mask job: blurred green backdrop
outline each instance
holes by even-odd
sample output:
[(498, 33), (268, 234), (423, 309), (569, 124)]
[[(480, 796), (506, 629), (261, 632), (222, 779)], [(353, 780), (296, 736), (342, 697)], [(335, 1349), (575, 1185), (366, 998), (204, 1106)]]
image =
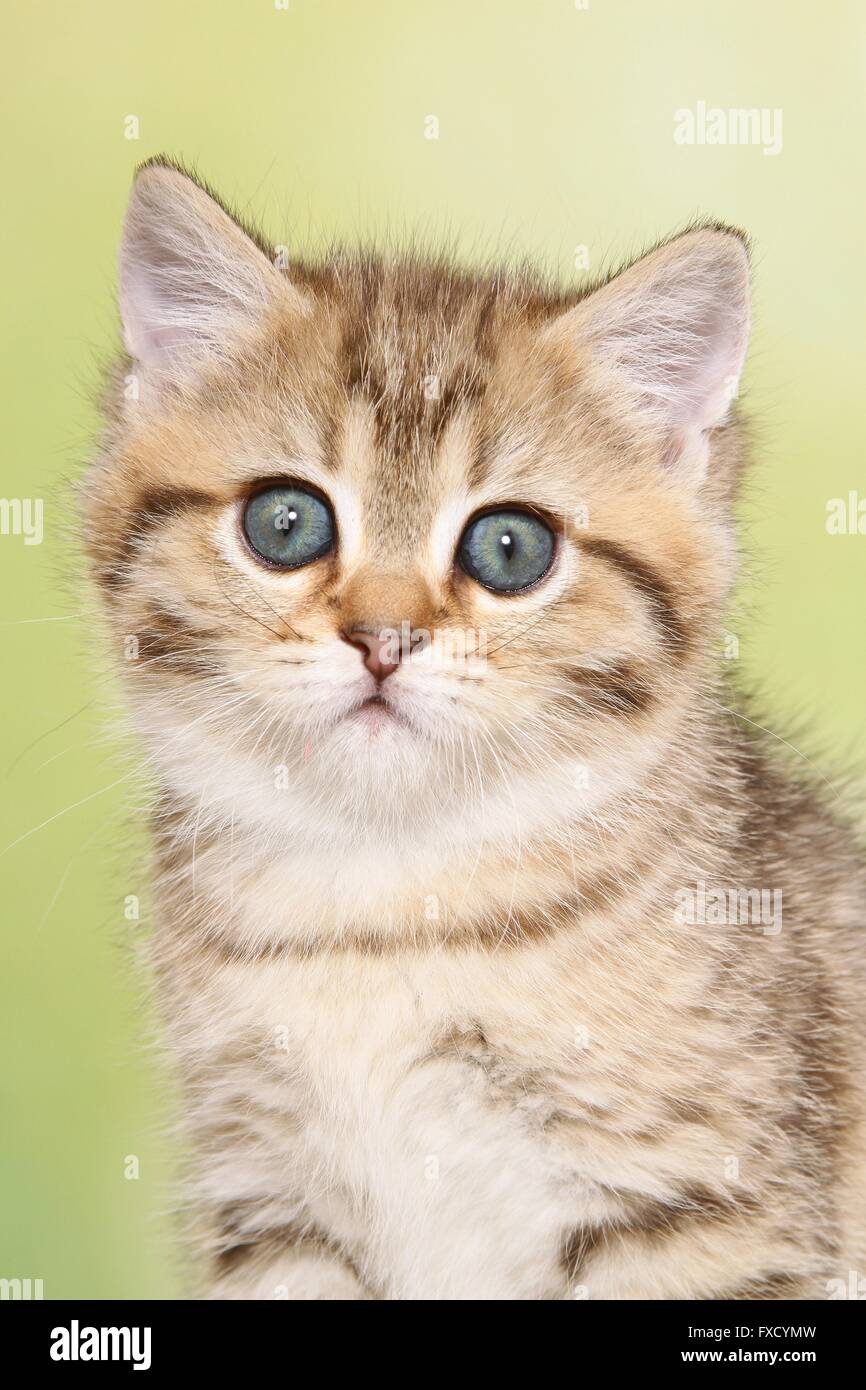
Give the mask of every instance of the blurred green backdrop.
[[(792, 714), (806, 712), (817, 745), (840, 767), (863, 755), (865, 536), (828, 536), (825, 504), (866, 484), (864, 437), (864, 11), (852, 0), (793, 7), (784, 0), (733, 0), (712, 8), (682, 0), (481, 0), (369, 0), (250, 0), (44, 1), (4, 5), (2, 114), (10, 139), (4, 174), (3, 263), (9, 298), (4, 336), (4, 496), (45, 499), (45, 542), (0, 535), (4, 688), (0, 1004), (0, 1277), (43, 1278), (45, 1297), (173, 1297), (182, 1289), (171, 1221), (170, 1083), (151, 1045), (144, 987), (130, 967), (124, 901), (147, 894), (133, 788), (104, 731), (105, 678), (88, 644), (93, 625), (76, 571), (69, 482), (81, 474), (96, 421), (90, 395), (116, 335), (112, 282), (119, 227), (134, 165), (160, 150), (182, 157), (292, 249), (389, 230), (454, 236), (464, 252), (525, 251), (574, 277), (576, 247), (586, 246), (591, 270), (704, 214), (745, 226), (755, 240), (755, 335), (744, 386), (757, 437), (753, 481), (744, 511), (751, 557), (744, 617), (732, 621), (745, 674), (760, 686), (768, 723), (787, 731)], [(677, 146), (674, 111), (696, 105), (782, 109), (783, 150), (769, 157), (757, 146)], [(439, 139), (424, 136), (436, 116)]]

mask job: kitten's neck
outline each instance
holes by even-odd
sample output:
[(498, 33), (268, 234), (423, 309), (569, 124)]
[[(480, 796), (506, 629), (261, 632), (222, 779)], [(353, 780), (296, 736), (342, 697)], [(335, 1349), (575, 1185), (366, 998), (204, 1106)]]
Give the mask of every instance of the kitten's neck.
[(642, 762), (596, 767), (585, 786), (577, 768), (559, 768), (552, 795), (550, 777), (541, 774), (471, 807), (442, 807), (440, 819), (383, 824), (366, 820), (355, 835), (350, 824), (324, 826), (311, 817), (306, 834), (274, 833), (240, 819), (213, 818), (168, 792), (156, 819), (164, 887), (181, 914), (212, 939), (251, 951), (347, 945), (483, 942), (544, 937), (568, 923), (636, 910), (653, 911), (653, 901), (672, 901), (675, 887), (715, 872), (730, 837), (719, 832), (735, 813), (729, 743), (723, 731), (714, 745), (703, 731), (698, 755), (694, 727), (678, 746), (652, 756), (646, 745)]

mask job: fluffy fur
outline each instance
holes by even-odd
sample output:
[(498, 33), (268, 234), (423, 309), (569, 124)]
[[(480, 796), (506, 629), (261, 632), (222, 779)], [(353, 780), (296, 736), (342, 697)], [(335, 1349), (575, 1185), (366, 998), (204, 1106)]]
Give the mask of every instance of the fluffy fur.
[[(828, 1282), (865, 1268), (862, 868), (850, 837), (810, 787), (779, 769), (718, 678), (721, 625), (737, 564), (731, 510), (743, 452), (734, 403), (748, 335), (748, 268), (743, 238), (722, 226), (695, 227), (590, 292), (563, 294), (524, 275), (473, 274), (423, 259), (342, 255), (278, 270), (264, 246), (186, 173), (159, 161), (138, 174), (121, 251), (120, 296), (127, 352), (107, 393), (106, 439), (84, 489), (85, 534), (119, 656), (138, 733), (157, 771), (152, 830), (160, 917), (151, 948), (168, 1035), (186, 1087), (186, 1119), (196, 1160), (191, 1186), (213, 1297), (320, 1299), (742, 1298), (827, 1296)], [(239, 517), (251, 487), (273, 478), (305, 479), (330, 498), (339, 528), (336, 552), (299, 571), (268, 571), (243, 545)], [(484, 590), (454, 565), (456, 542), (474, 512), (504, 502), (536, 509), (557, 531), (557, 562), (534, 590), (505, 598)], [(401, 625), (430, 632), (484, 633), (485, 658), (419, 648), (385, 681), (386, 712), (357, 717), (375, 682), (342, 633)], [(751, 921), (690, 924), (676, 908), (700, 887), (781, 893), (780, 929)]]

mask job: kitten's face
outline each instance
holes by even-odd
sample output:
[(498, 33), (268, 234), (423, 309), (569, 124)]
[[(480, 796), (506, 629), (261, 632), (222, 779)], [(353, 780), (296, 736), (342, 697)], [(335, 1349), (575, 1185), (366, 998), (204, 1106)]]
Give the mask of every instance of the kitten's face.
[(618, 782), (626, 785), (690, 699), (731, 575), (726, 505), (734, 447), (716, 432), (708, 477), (709, 434), (723, 418), (746, 348), (745, 262), (740, 242), (728, 234), (704, 231), (679, 240), (575, 306), (527, 286), (461, 276), (441, 268), (342, 261), (282, 275), (197, 187), (171, 170), (149, 169), (136, 184), (121, 265), (121, 299), (132, 366), (107, 452), (89, 484), (88, 541), (108, 597), (142, 729), (164, 779), (226, 821), (237, 814), (276, 831), (326, 834), (347, 824), (391, 835), (444, 817), (457, 832), (486, 815), (525, 824), (596, 803)]

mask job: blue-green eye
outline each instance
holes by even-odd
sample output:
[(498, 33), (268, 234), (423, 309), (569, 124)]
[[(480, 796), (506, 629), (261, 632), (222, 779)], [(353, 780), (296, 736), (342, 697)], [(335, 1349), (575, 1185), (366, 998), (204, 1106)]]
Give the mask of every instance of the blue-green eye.
[(243, 517), (244, 532), (250, 545), (258, 557), (273, 565), (285, 568), (293, 568), (305, 565), (321, 557), (333, 548), (335, 531), (333, 515), (328, 505), (316, 494), (294, 484), (283, 484), (270, 487), (254, 495), (247, 503)]
[(550, 528), (536, 515), (515, 509), (506, 509), (481, 515), (466, 528), (459, 546), (458, 557), (462, 568), (481, 585), (495, 592), (512, 593), (528, 588), (545, 575), (552, 562), (555, 546), (554, 536)]

